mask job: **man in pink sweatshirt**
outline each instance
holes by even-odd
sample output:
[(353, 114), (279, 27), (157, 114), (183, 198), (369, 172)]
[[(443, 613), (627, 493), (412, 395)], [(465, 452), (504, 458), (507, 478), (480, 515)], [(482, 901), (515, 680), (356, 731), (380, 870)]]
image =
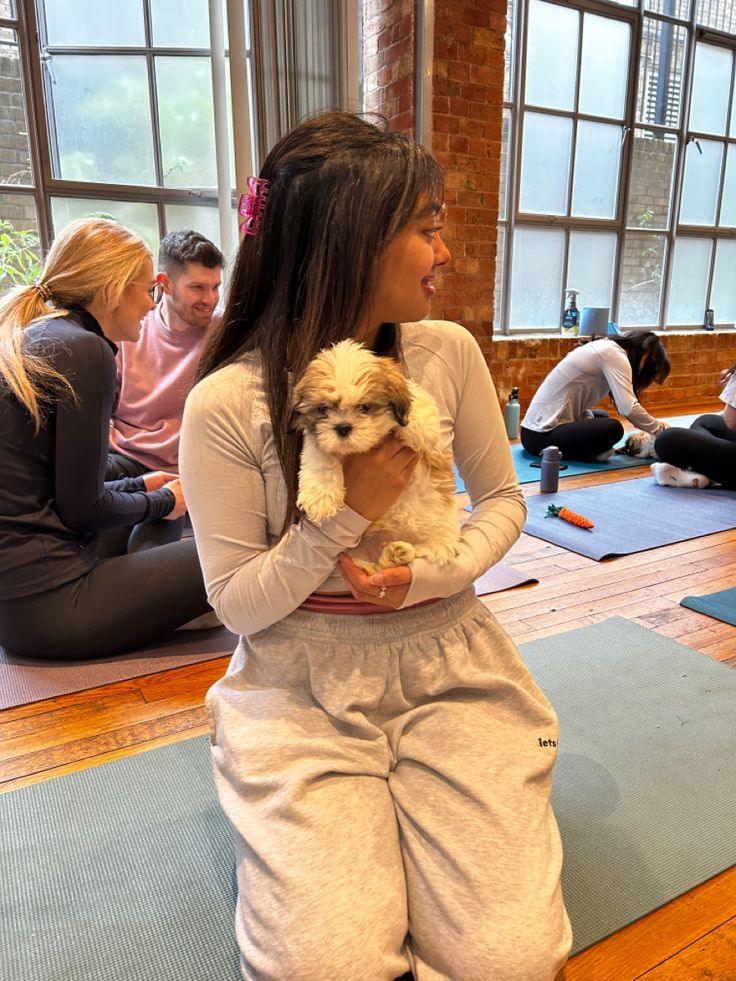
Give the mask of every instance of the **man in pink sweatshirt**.
[[(168, 233), (160, 244), (157, 280), (163, 287), (162, 301), (143, 319), (138, 342), (120, 342), (117, 357), (118, 379), (118, 399), (110, 426), (110, 449), (106, 479), (111, 480), (158, 470), (178, 474), (179, 433), (185, 400), (193, 384), (205, 343), (221, 318), (223, 312), (218, 306), (224, 257), (213, 243), (197, 232), (188, 230)], [(129, 533), (128, 553), (181, 538), (184, 522), (182, 518), (175, 521), (156, 521), (135, 526)]]

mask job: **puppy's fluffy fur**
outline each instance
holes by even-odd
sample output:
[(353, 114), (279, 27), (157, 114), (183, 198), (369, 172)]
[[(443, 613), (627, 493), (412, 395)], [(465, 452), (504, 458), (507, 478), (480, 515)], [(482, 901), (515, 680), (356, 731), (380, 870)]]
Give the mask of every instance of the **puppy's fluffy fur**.
[(343, 341), (317, 354), (294, 388), (292, 424), (303, 432), (297, 504), (311, 520), (317, 523), (337, 512), (345, 500), (342, 460), (345, 456), (370, 450), (394, 430), (399, 440), (417, 452), (420, 458), (409, 485), (392, 508), (368, 527), (359, 545), (349, 553), (358, 566), (370, 574), (376, 569), (408, 564), (419, 556), (438, 563), (449, 563), (457, 553), (459, 527), (451, 453), (444, 449), (438, 408), (432, 396), (403, 375), (395, 359), (377, 356), (352, 340)]
[(659, 460), (654, 450), (655, 434), (643, 432), (635, 432), (628, 436), (623, 446), (616, 451), (620, 454), (638, 458)]

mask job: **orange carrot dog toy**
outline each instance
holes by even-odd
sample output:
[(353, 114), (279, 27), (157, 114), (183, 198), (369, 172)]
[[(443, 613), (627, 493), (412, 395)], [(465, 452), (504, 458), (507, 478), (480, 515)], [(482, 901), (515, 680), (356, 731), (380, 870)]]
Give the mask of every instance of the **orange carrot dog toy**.
[(594, 523), (587, 518), (565, 507), (558, 507), (553, 505), (549, 505), (545, 517), (556, 516), (578, 527), (589, 530), (594, 528)]

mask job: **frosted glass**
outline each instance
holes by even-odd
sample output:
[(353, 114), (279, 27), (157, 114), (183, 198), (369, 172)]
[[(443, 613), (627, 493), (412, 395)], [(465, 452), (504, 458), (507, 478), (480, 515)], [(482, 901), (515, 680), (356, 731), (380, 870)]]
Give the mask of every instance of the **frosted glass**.
[[(214, 207), (191, 205), (178, 205), (166, 204), (165, 209), (166, 227), (167, 231), (194, 229), (209, 239), (221, 249), (221, 244), (218, 209)], [(238, 240), (237, 231), (238, 222), (237, 209), (233, 208), (232, 215), (233, 239), (237, 247)]]
[(730, 240), (721, 240), (717, 242), (713, 284), (711, 292), (710, 305), (713, 309), (715, 322), (720, 324), (736, 322), (736, 241)]
[(163, 182), (165, 187), (213, 187), (217, 185), (215, 152), (214, 115), (210, 60), (206, 57), (157, 57), (156, 62), (156, 73), (162, 156)]
[(706, 297), (707, 284), (710, 266), (712, 243), (710, 239), (689, 238), (679, 237), (675, 243), (667, 318), (667, 325), (694, 325), (703, 323)]
[(159, 245), (159, 235), (158, 214), (156, 205), (151, 203), (120, 201), (105, 199), (88, 199), (51, 197), (52, 218), (55, 234), (73, 219), (92, 216), (112, 218), (134, 231), (142, 237), (151, 251), (155, 261)]
[(514, 243), (511, 296), (510, 327), (517, 328), (560, 327), (562, 299), (562, 279), (565, 242), (565, 233), (561, 230), (517, 228), (514, 235)]
[(732, 53), (724, 48), (698, 43), (696, 49), (689, 123), (690, 131), (709, 133), (720, 135), (725, 134), (726, 127), (733, 58)]
[(516, 0), (509, 0), (507, 7), (506, 18), (506, 26), (504, 56), (504, 101), (511, 101), (513, 97), (513, 89), (515, 70), (514, 54), (515, 48), (515, 38)]
[(499, 187), (499, 219), (506, 219), (508, 180), (508, 161), (510, 141), (511, 114), (509, 109), (504, 109), (502, 116), (501, 151)]
[(607, 232), (571, 231), (570, 238), (567, 280), (579, 290), (578, 306), (611, 307), (612, 294), (616, 249), (616, 234)]
[(581, 217), (614, 218), (616, 215), (621, 153), (621, 127), (589, 122), (582, 120), (578, 123), (572, 203), (572, 214)]
[[(202, 48), (208, 49), (210, 45), (208, 0), (151, 0), (151, 9), (154, 46), (163, 47)], [(225, 42), (227, 47), (227, 23), (224, 17)]]
[(45, 0), (45, 6), (48, 41), (49, 45), (95, 46), (144, 46), (145, 36), (143, 14), (143, 0), (66, 0)]
[(584, 17), (579, 112), (617, 119), (624, 119), (629, 63), (631, 29), (628, 23), (586, 13)]
[[(728, 148), (723, 192), (719, 225), (729, 227), (736, 227), (736, 146), (731, 144)], [(736, 278), (736, 266), (733, 274)]]
[(659, 131), (635, 130), (633, 142), (627, 220), (627, 227), (659, 229), (669, 227), (673, 175), (678, 147), (677, 138), (672, 134), (664, 134)]
[(523, 212), (547, 214), (566, 214), (567, 210), (572, 122), (569, 118), (530, 113), (526, 113), (524, 119), (520, 195), (520, 208)]
[(666, 244), (666, 238), (661, 235), (629, 233), (625, 236), (623, 253), (618, 318), (618, 322), (623, 326), (658, 326), (660, 321), (660, 304)]
[(722, 144), (711, 141), (700, 139), (697, 144), (691, 140), (686, 149), (685, 168), (681, 200), (680, 222), (684, 224), (697, 224), (710, 225), (715, 224), (717, 200), (720, 182), (723, 150)]
[(570, 110), (574, 108), (576, 80), (579, 16), (575, 10), (538, 0), (531, 0), (529, 7), (529, 19), (526, 52), (526, 73), (525, 96), (526, 104), (549, 108)]
[(644, 10), (685, 19), (689, 18), (690, 4), (690, 0), (644, 0)]
[(65, 55), (52, 58), (54, 112), (60, 165), (60, 178), (67, 180), (130, 184), (155, 184), (152, 138), (152, 128), (148, 90), (148, 77), (145, 58), (134, 56), (97, 56)]
[(0, 0), (0, 17), (9, 18), (15, 18), (16, 14), (14, 0)]
[(501, 314), (503, 294), (503, 282), (505, 259), (506, 226), (500, 224), (497, 228), (497, 239), (496, 262), (494, 289), (494, 327), (501, 329), (503, 326), (501, 322)]

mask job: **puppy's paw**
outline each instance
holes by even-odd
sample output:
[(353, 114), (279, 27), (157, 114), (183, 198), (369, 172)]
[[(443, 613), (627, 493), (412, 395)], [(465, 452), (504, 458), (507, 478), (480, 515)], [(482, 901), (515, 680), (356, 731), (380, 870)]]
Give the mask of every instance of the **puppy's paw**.
[(398, 541), (394, 541), (388, 543), (384, 546), (378, 561), (378, 568), (383, 569), (393, 567), (408, 565), (416, 558), (416, 552), (414, 546), (406, 542)]
[(439, 565), (446, 565), (451, 563), (459, 554), (459, 550), (456, 544), (450, 545), (440, 545), (430, 548), (418, 548), (416, 551), (416, 557), (425, 559)]
[(311, 485), (302, 485), (297, 500), (297, 505), (311, 521), (318, 523), (327, 518), (332, 516), (338, 512), (344, 503), (344, 488), (322, 483)]
[(366, 560), (353, 558), (353, 562), (358, 568), (368, 576), (373, 575), (377, 571), (377, 567), (372, 563)]

